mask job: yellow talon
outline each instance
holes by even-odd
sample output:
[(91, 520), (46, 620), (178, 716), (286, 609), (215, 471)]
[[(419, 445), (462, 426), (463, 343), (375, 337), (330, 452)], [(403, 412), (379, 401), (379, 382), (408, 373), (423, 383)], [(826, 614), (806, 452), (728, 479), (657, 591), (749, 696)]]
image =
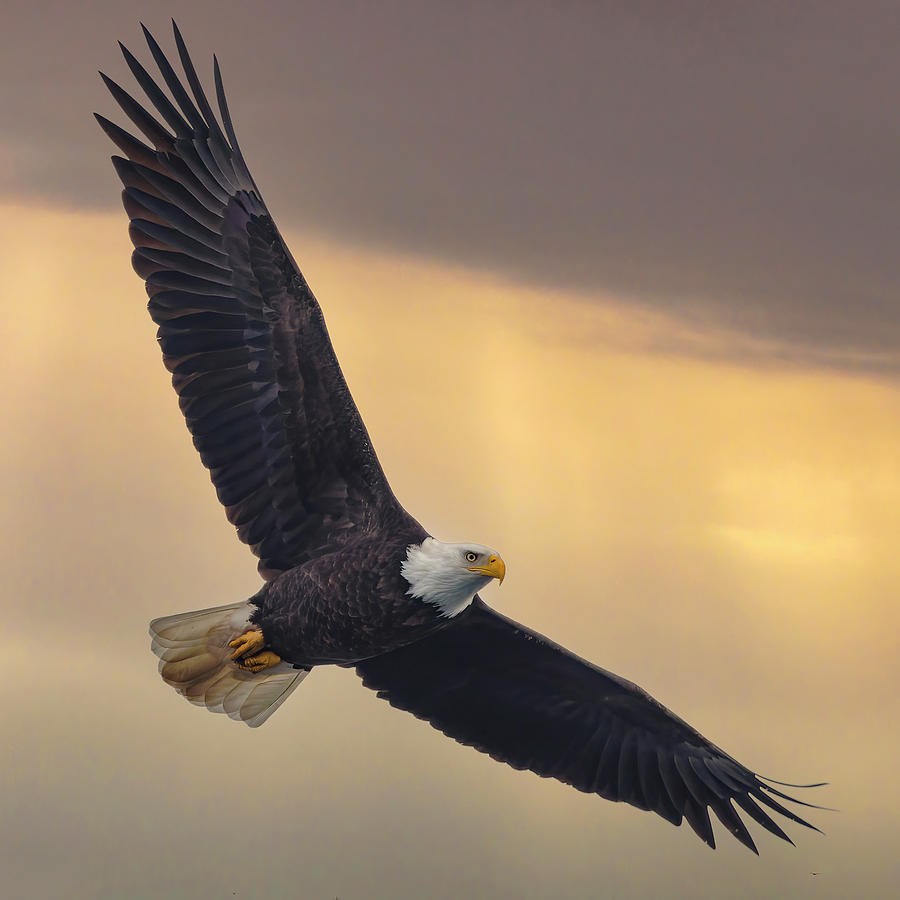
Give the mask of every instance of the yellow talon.
[(229, 642), (229, 646), (236, 648), (230, 657), (236, 661), (240, 657), (245, 657), (249, 654), (262, 649), (265, 645), (265, 641), (261, 630), (257, 629), (253, 629), (246, 632), (237, 638)]
[(228, 646), (236, 648), (231, 656), (237, 666), (245, 671), (256, 673), (278, 665), (281, 661), (281, 657), (269, 649), (265, 649), (265, 639), (260, 629), (251, 629), (229, 642)]
[(237, 665), (241, 668), (252, 673), (256, 673), (278, 665), (282, 661), (281, 657), (269, 649), (265, 649), (260, 653), (252, 657), (246, 657), (237, 661)]

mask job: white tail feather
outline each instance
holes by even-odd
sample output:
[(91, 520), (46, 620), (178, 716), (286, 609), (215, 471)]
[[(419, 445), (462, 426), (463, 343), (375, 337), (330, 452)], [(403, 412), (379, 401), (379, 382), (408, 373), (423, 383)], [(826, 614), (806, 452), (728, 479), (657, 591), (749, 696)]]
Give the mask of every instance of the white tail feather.
[(151, 648), (160, 659), (159, 672), (164, 680), (192, 703), (227, 715), (252, 727), (261, 726), (308, 674), (308, 670), (294, 668), (285, 662), (255, 674), (240, 669), (231, 658), (232, 649), (227, 644), (250, 628), (251, 605), (245, 601), (234, 604), (159, 618), (150, 622)]

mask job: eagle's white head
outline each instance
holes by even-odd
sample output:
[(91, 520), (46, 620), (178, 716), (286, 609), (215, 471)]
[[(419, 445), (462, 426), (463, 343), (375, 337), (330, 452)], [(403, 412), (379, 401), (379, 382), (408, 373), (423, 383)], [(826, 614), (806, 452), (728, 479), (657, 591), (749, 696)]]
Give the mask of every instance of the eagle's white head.
[(420, 544), (412, 544), (407, 549), (407, 555), (401, 566), (401, 573), (410, 585), (407, 594), (436, 606), (444, 617), (452, 617), (463, 611), (472, 601), (476, 592), (496, 577), (501, 584), (505, 575), (505, 563), (495, 551), (483, 545), (470, 543), (447, 543), (428, 537)]

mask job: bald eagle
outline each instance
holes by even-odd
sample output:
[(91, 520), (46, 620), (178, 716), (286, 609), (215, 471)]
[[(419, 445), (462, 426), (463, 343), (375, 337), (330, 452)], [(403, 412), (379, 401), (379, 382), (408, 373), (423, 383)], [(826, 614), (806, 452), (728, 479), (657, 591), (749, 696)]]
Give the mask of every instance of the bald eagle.
[(756, 852), (755, 844), (736, 807), (773, 834), (790, 841), (770, 812), (814, 828), (779, 801), (795, 800), (721, 750), (633, 683), (596, 666), (489, 608), (477, 592), (506, 571), (499, 553), (480, 544), (437, 541), (401, 506), (392, 492), (341, 372), (319, 306), (271, 218), (238, 146), (215, 57), (216, 117), (176, 26), (173, 34), (184, 75), (180, 77), (146, 28), (146, 42), (169, 94), (123, 45), (122, 52), (152, 111), (100, 73), (115, 100), (148, 144), (98, 114), (97, 121), (125, 156), (112, 156), (130, 223), (134, 269), (146, 281), (150, 312), (186, 423), (230, 521), (258, 558), (263, 587), (247, 601), (155, 619), (149, 627), (162, 678), (191, 702), (256, 727), (263, 723), (316, 665), (354, 666), (364, 685), (458, 741), (509, 765), (656, 813), (677, 826), (685, 818), (702, 840), (715, 847), (709, 809), (741, 843)]

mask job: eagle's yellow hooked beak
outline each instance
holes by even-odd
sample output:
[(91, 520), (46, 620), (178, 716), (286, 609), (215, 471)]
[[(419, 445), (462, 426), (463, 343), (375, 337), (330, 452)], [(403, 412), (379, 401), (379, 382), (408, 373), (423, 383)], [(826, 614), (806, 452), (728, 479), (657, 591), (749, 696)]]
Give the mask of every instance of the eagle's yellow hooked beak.
[(468, 570), (476, 573), (498, 579), (501, 585), (506, 575), (506, 567), (504, 561), (498, 556), (491, 556), (485, 566), (469, 566)]

